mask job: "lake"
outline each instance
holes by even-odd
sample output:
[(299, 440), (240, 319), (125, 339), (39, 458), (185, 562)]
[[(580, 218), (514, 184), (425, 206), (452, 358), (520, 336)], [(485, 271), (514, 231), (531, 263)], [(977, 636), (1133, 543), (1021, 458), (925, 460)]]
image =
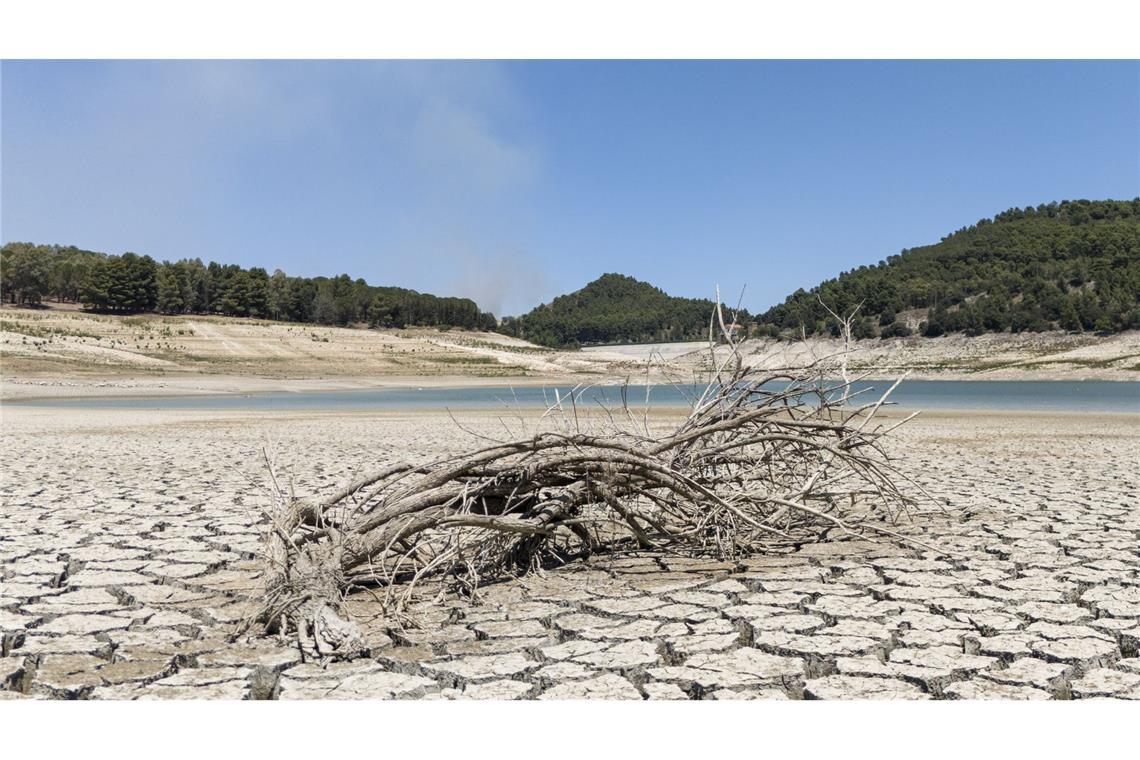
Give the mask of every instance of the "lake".
[[(483, 386), (438, 388), (382, 388), (365, 390), (155, 397), (108, 397), (13, 401), (12, 405), (85, 409), (272, 410), (349, 410), (476, 409), (541, 408), (554, 403), (556, 389), (565, 402), (571, 391), (571, 386), (523, 387)], [(1084, 381), (957, 381), (917, 380), (904, 382), (890, 397), (896, 406), (909, 409), (1098, 412), (1140, 413), (1140, 382)], [(645, 404), (647, 390), (650, 404), (656, 407), (685, 407), (701, 390), (695, 386), (629, 385), (627, 392), (630, 406), (639, 407)], [(596, 407), (600, 403), (618, 407), (623, 400), (619, 386), (597, 386), (576, 392), (576, 403)], [(854, 388), (872, 388), (881, 393), (891, 382), (860, 382)]]

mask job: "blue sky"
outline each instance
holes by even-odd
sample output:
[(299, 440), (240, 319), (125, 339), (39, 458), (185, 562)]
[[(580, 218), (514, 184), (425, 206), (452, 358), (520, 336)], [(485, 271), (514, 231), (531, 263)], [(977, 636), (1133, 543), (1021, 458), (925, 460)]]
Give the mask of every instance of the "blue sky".
[(940, 237), (1006, 208), (1069, 198), (1130, 198), (1140, 195), (1140, 65), (1136, 62), (153, 62), (5, 62), (0, 70), (0, 239), (63, 243), (116, 253), (129, 250), (171, 260), (191, 256), (309, 276), (341, 274), (430, 292), (471, 296), (498, 314), (518, 313), (612, 270), (632, 275), (679, 295), (710, 297), (717, 282), (727, 297), (746, 285), (744, 306), (761, 311), (798, 288)]

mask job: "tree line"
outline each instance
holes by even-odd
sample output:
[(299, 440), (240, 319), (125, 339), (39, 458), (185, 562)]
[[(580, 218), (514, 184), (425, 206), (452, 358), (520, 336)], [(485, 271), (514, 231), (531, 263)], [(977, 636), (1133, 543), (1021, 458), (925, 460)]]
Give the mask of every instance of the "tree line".
[(497, 319), (468, 298), (440, 297), (402, 288), (369, 285), (364, 279), (352, 279), (347, 275), (309, 278), (289, 276), (279, 269), (270, 274), (262, 267), (249, 268), (191, 259), (159, 263), (149, 256), (132, 253), (112, 255), (65, 246), (12, 242), (0, 249), (0, 293), (9, 303), (38, 304), (46, 300), (81, 303), (92, 310), (127, 313), (156, 312), (167, 314), (211, 314), (336, 325), (363, 323), (381, 327), (442, 326), (487, 330), (496, 328)]
[(1140, 328), (1140, 198), (1129, 201), (1065, 201), (1009, 210), (949, 235), (936, 244), (902, 251), (873, 266), (861, 266), (806, 291), (801, 289), (759, 317), (760, 331), (769, 334), (821, 334), (836, 329), (820, 300), (838, 312), (848, 312), (862, 302), (854, 329), (857, 337), (907, 335), (912, 329), (897, 319), (900, 312), (920, 309), (919, 332), (931, 337), (949, 333), (1019, 332), (1052, 330), (1113, 332)]

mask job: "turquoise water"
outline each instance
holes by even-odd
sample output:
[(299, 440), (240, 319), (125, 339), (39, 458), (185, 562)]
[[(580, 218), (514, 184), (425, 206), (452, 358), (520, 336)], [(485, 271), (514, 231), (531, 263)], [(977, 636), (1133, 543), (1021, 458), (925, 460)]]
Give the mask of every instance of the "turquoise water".
[[(166, 397), (81, 398), (6, 402), (12, 404), (59, 408), (98, 409), (253, 410), (348, 410), (479, 409), (540, 408), (555, 403), (555, 386), (541, 387), (484, 386), (441, 388), (390, 388), (367, 390)], [(1029, 411), (1106, 412), (1140, 413), (1140, 382), (1078, 381), (906, 381), (895, 390), (890, 399), (899, 407), (936, 410), (943, 409)], [(651, 407), (685, 407), (702, 389), (694, 386), (632, 385), (627, 387), (626, 396), (631, 407), (644, 406), (647, 390)], [(622, 392), (619, 386), (598, 386), (575, 392), (575, 403), (596, 408), (599, 403), (613, 406), (622, 404)], [(890, 386), (889, 382), (858, 382), (855, 389), (872, 388), (879, 393)], [(568, 405), (570, 386), (557, 386), (564, 403)], [(870, 392), (863, 396), (874, 398), (878, 393)]]

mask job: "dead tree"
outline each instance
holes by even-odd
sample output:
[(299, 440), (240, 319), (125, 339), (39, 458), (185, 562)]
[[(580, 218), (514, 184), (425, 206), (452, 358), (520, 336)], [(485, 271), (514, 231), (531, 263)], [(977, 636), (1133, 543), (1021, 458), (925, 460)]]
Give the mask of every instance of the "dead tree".
[(352, 656), (364, 647), (363, 638), (343, 610), (345, 591), (358, 586), (384, 587), (394, 616), (422, 578), (443, 575), (470, 593), (489, 578), (526, 571), (547, 560), (620, 547), (731, 558), (779, 545), (798, 545), (844, 535), (908, 540), (893, 527), (914, 502), (900, 486), (905, 480), (882, 447), (882, 437), (898, 424), (883, 427), (875, 419), (893, 388), (873, 399), (853, 387), (844, 356), (821, 360), (808, 369), (760, 372), (747, 368), (718, 308), (713, 317), (726, 342), (711, 349), (715, 372), (686, 417), (670, 430), (655, 433), (644, 416), (639, 420), (625, 405), (584, 424), (575, 407), (574, 421), (561, 429), (499, 442), (432, 462), (394, 464), (367, 474), (333, 493), (302, 499), (279, 496), (268, 539), (269, 577), (262, 606), (247, 625), (261, 632), (297, 635), (306, 654), (322, 660)]

